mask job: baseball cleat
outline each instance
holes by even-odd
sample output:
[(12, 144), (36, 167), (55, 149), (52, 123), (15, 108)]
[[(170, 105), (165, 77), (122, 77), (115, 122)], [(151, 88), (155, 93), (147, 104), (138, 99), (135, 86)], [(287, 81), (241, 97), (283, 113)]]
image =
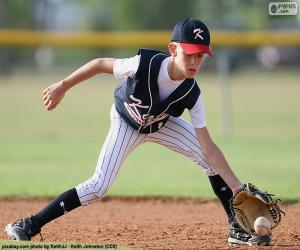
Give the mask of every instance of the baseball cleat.
[(37, 226), (33, 219), (33, 217), (26, 217), (28, 218), (23, 218), (16, 221), (7, 225), (6, 226), (4, 231), (5, 231), (9, 238), (13, 240), (26, 241), (30, 241), (32, 237), (33, 237), (41, 232), (41, 228)]
[(248, 245), (248, 240), (252, 237), (240, 227), (238, 223), (234, 222), (230, 225), (228, 241), (229, 245)]
[(268, 234), (260, 236), (254, 235), (252, 235), (250, 239), (248, 241), (248, 245), (251, 246), (268, 246), (270, 244), (271, 240), (271, 236)]
[(257, 246), (267, 246), (270, 244), (271, 240), (271, 236), (269, 235), (260, 236), (254, 235), (250, 235), (241, 228), (237, 222), (233, 222), (230, 226), (229, 233), (228, 242), (230, 246), (240, 245)]

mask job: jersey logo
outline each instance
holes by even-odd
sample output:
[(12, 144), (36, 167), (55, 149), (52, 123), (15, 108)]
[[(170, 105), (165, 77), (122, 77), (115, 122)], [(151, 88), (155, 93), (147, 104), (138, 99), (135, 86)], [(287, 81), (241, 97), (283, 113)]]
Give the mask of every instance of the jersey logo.
[(194, 39), (200, 38), (201, 40), (205, 40), (204, 39), (201, 34), (202, 32), (203, 34), (203, 29), (202, 31), (199, 27), (198, 29), (194, 29), (193, 32), (195, 35)]
[(146, 127), (156, 122), (164, 119), (169, 116), (168, 114), (164, 113), (162, 113), (157, 116), (152, 115), (148, 114), (142, 114), (142, 112), (139, 112), (138, 108), (143, 109), (147, 109), (150, 107), (146, 105), (142, 105), (142, 101), (140, 99), (136, 98), (132, 95), (129, 96), (133, 102), (129, 104), (125, 102), (124, 101), (124, 105), (126, 109), (129, 114), (136, 122), (144, 127)]
[(158, 125), (158, 129), (159, 129), (163, 126), (163, 122), (160, 122)]

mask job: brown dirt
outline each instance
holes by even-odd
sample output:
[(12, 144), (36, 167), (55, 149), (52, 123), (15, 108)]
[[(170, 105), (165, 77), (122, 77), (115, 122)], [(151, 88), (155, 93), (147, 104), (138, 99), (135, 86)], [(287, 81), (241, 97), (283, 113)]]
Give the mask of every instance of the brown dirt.
[[(133, 248), (154, 249), (230, 249), (227, 244), (227, 237), (228, 227), (224, 213), (219, 203), (215, 201), (203, 201), (196, 199), (182, 199), (178, 200), (157, 198), (107, 198), (86, 207), (82, 207), (51, 222), (43, 228), (43, 237), (45, 242), (61, 242), (94, 243), (105, 244), (110, 243)], [(283, 209), (287, 215), (283, 218), (283, 222), (273, 231), (272, 247), (266, 247), (262, 249), (300, 249), (300, 205), (284, 205)], [(0, 228), (4, 229), (4, 225), (26, 215), (33, 214), (47, 204), (47, 199), (0, 199), (1, 215)], [(5, 233), (0, 229), (0, 239), (7, 239)], [(38, 235), (32, 241), (39, 241)]]

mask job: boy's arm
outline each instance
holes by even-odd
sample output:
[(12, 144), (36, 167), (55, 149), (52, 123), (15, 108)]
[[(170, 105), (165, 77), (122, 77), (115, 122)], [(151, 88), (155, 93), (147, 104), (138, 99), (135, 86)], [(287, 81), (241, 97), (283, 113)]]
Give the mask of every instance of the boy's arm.
[(75, 85), (81, 82), (90, 78), (99, 73), (107, 73), (112, 74), (113, 72), (114, 63), (116, 59), (112, 58), (99, 58), (91, 61), (81, 67), (68, 76), (64, 79), (58, 82), (51, 85), (43, 91), (43, 97), (45, 108), (49, 111), (53, 110), (62, 100), (67, 90), (68, 90)]
[(223, 154), (216, 144), (213, 142), (208, 131), (206, 127), (202, 128), (195, 128), (199, 143), (201, 146), (202, 151), (206, 159), (213, 168), (224, 180), (231, 189), (233, 192), (233, 194), (237, 193), (242, 187), (241, 183), (235, 175), (228, 164)]
[(74, 72), (63, 80), (62, 81), (62, 87), (66, 89), (67, 90), (79, 83), (92, 77), (97, 74), (102, 73), (106, 73), (113, 74), (113, 69), (114, 63), (116, 59), (112, 58), (99, 58), (91, 61), (81, 67)]

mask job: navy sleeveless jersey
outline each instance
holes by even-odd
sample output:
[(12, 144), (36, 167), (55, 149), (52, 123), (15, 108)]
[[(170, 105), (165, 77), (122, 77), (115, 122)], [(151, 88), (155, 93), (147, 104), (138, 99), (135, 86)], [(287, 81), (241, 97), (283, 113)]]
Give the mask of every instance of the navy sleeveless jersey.
[(158, 131), (167, 121), (170, 115), (178, 118), (183, 113), (185, 108), (190, 109), (194, 106), (200, 94), (200, 90), (197, 82), (193, 79), (186, 79), (163, 101), (160, 100), (158, 83), (157, 82), (158, 76), (162, 61), (169, 56), (168, 54), (158, 51), (147, 49), (140, 49), (138, 53), (141, 57), (138, 69), (135, 75), (128, 78), (117, 86), (114, 93), (115, 99), (115, 105), (116, 109), (122, 118), (132, 127), (141, 133), (148, 134)]

